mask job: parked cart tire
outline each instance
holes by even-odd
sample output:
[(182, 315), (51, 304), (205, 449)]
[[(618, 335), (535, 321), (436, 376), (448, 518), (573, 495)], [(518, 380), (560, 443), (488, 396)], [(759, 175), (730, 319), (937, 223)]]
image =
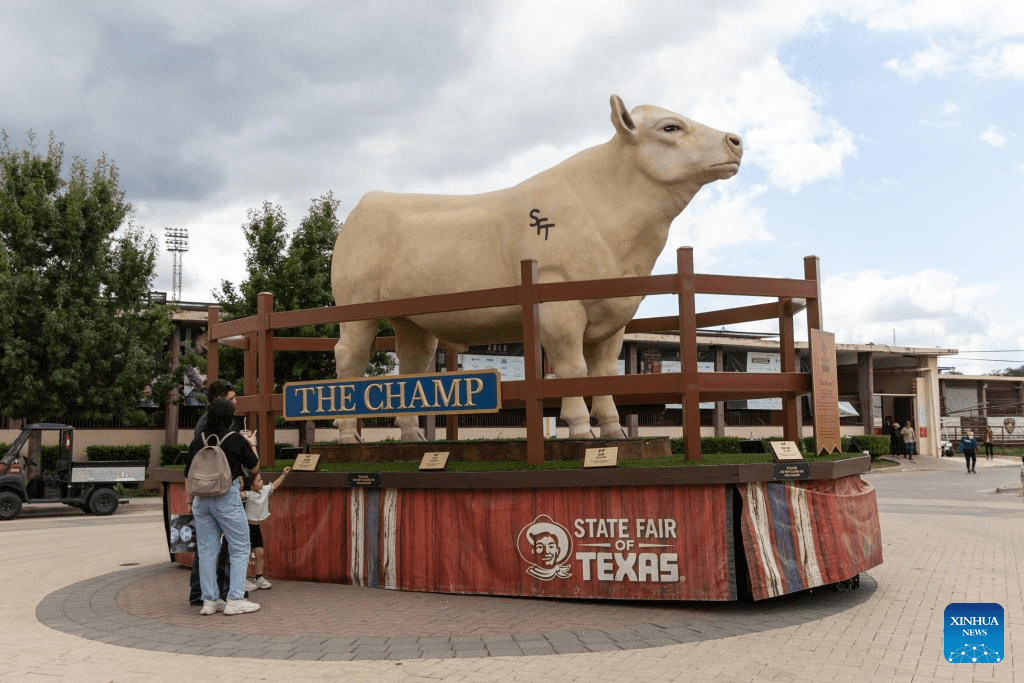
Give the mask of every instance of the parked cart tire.
[(117, 510), (119, 503), (119, 497), (116, 492), (108, 488), (99, 488), (89, 497), (88, 506), (89, 511), (98, 516), (104, 516), (109, 515)]
[(20, 512), (22, 504), (21, 498), (15, 493), (11, 491), (0, 491), (0, 519), (4, 520), (8, 520), (16, 518)]

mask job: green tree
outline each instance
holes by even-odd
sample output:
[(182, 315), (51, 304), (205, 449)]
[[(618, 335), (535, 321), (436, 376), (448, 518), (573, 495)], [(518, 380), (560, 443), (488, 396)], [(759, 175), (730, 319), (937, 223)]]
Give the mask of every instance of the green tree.
[(0, 136), (0, 411), (9, 417), (33, 420), (115, 419), (136, 423), (147, 419), (139, 407), (144, 387), (166, 370), (161, 352), (171, 331), (170, 310), (165, 306), (150, 306), (148, 294), (154, 274), (157, 239), (131, 222), (132, 207), (119, 186), (117, 167), (103, 155), (90, 171), (82, 159), (73, 160), (66, 179), (62, 176), (63, 146), (51, 135), (46, 155), (36, 151), (31, 131), (28, 150), (12, 149), (5, 131)]
[[(225, 279), (213, 294), (223, 309), (225, 319), (230, 320), (256, 315), (257, 294), (265, 291), (273, 294), (275, 311), (299, 310), (334, 305), (330, 277), (330, 267), (334, 243), (342, 224), (338, 214), (339, 202), (329, 193), (313, 200), (309, 210), (289, 240), (285, 213), (279, 205), (265, 202), (259, 210), (249, 210), (242, 232), (249, 246), (246, 254), (247, 278), (237, 286)], [(334, 375), (334, 358), (331, 352), (278, 352), (275, 357), (275, 379), (279, 385), (285, 382), (323, 379)], [(337, 337), (338, 325), (329, 324), (274, 331), (276, 336)], [(242, 353), (231, 348), (221, 351), (221, 376), (235, 380), (242, 376)], [(368, 371), (372, 374), (384, 374), (394, 367), (390, 357), (382, 352), (374, 356)]]
[(1012, 376), (1019, 377), (1024, 376), (1024, 365), (1014, 368), (1006, 368), (1002, 370), (998, 370), (991, 373), (991, 374), (999, 376)]

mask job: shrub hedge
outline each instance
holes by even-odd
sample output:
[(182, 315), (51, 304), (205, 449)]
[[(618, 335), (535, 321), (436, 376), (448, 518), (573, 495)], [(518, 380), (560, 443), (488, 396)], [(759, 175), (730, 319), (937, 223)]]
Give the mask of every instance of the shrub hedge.
[(188, 444), (163, 444), (160, 448), (160, 462), (161, 466), (176, 465), (184, 465), (185, 461), (185, 456), (189, 446)]
[[(181, 466), (185, 464), (185, 457), (190, 444), (163, 444), (160, 448), (160, 462), (161, 466), (172, 466), (176, 465)], [(292, 444), (288, 443), (275, 443), (275, 460), (286, 459), (282, 454), (282, 449), (287, 448), (293, 448)]]
[[(843, 452), (862, 452), (866, 450), (870, 452), (872, 459), (889, 453), (889, 440), (888, 436), (863, 435), (854, 437), (843, 437), (841, 443)], [(701, 453), (741, 453), (741, 441), (746, 441), (737, 437), (701, 437)], [(815, 454), (815, 438), (811, 436), (802, 439), (800, 445), (802, 452), (808, 454)], [(672, 454), (684, 454), (683, 439), (670, 439)], [(782, 441), (781, 437), (772, 437), (761, 440), (766, 453), (770, 452), (768, 441)]]
[(121, 446), (93, 445), (87, 447), (85, 452), (87, 461), (115, 461), (144, 460), (148, 464), (151, 453), (151, 449), (149, 445), (133, 445)]
[[(740, 444), (741, 440), (737, 437), (701, 437), (701, 453), (741, 453)], [(672, 454), (685, 454), (684, 439), (679, 438), (670, 440)]]

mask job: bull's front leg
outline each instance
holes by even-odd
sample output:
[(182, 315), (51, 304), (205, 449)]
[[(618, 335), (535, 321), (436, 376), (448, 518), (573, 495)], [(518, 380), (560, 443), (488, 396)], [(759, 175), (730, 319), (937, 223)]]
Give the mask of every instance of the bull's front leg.
[[(585, 345), (583, 349), (589, 376), (618, 376), (618, 359), (621, 349), (624, 332), (623, 328), (606, 340)], [(627, 435), (621, 425), (618, 412), (611, 395), (593, 396), (591, 413), (599, 424), (601, 437), (607, 439), (627, 438)]]
[[(540, 306), (540, 329), (541, 343), (547, 354), (547, 359), (556, 376), (563, 378), (586, 377), (587, 367), (583, 352), (583, 334), (586, 323), (585, 312), (579, 302), (548, 302)], [(563, 397), (560, 417), (569, 425), (569, 438), (593, 438), (590, 424), (590, 415), (583, 397)]]
[[(399, 371), (403, 374), (423, 373), (430, 371), (438, 341), (436, 337), (422, 328), (405, 319), (393, 319), (392, 323), (396, 334), (396, 354), (399, 360)], [(419, 416), (410, 414), (397, 417), (394, 422), (400, 428), (402, 441), (425, 441), (425, 436), (419, 426)]]
[[(336, 374), (338, 378), (350, 378), (363, 376), (372, 353), (373, 342), (376, 334), (376, 321), (351, 321), (341, 323), (339, 339), (335, 346)], [(344, 444), (361, 443), (362, 439), (357, 432), (357, 420), (353, 418), (338, 418), (334, 423), (339, 431), (339, 442)]]

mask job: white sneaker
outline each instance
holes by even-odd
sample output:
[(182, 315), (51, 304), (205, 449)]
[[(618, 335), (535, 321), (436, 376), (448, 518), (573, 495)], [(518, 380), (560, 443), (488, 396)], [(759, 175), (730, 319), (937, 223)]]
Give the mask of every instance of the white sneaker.
[(255, 585), (260, 589), (269, 589), (272, 587), (272, 583), (264, 577), (262, 576), (255, 579)]
[(259, 589), (260, 587), (257, 582), (251, 579), (246, 578), (245, 583), (245, 591), (253, 592)]
[(200, 615), (212, 615), (218, 612), (225, 611), (227, 604), (224, 600), (219, 599), (215, 601), (204, 601), (202, 609), (200, 611)]
[(257, 611), (260, 609), (260, 605), (241, 598), (240, 600), (228, 600), (226, 606), (223, 610), (225, 615), (232, 615), (248, 613)]

